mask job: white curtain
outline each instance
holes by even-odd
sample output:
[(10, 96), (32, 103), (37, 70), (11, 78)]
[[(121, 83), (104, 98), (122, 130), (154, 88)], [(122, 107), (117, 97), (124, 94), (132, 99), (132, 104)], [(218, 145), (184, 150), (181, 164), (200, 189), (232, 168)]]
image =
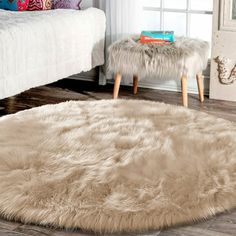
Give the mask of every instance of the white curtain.
[(232, 13), (233, 11), (232, 15), (232, 18), (235, 19), (236, 19), (236, 0), (234, 0), (233, 2), (233, 6)]
[[(141, 18), (142, 8), (142, 0), (95, 0), (95, 5), (105, 11), (107, 19), (106, 45), (106, 50), (109, 46), (109, 45), (119, 39), (124, 38), (130, 35), (135, 34), (139, 34), (141, 30), (140, 25), (141, 27), (141, 23), (142, 17)], [(105, 77), (101, 75), (100, 78), (100, 84), (105, 84), (106, 80), (106, 77), (110, 77), (112, 76), (107, 74), (105, 68), (104, 70)]]

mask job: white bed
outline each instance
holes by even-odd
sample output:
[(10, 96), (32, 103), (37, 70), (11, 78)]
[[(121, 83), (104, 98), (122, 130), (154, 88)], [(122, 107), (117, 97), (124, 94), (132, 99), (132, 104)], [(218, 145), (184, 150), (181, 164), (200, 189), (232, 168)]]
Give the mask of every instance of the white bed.
[(0, 99), (17, 94), (31, 88), (50, 83), (83, 71), (88, 71), (95, 67), (104, 63), (104, 42), (106, 23), (104, 11), (94, 8), (90, 8), (82, 11), (70, 10), (59, 10), (26, 12), (13, 12), (0, 10)]

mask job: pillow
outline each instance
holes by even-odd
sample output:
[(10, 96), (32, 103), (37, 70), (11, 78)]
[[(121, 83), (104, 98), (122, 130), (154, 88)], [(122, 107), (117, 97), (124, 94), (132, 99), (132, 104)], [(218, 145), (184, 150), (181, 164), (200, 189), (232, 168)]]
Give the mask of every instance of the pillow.
[(29, 0), (28, 10), (27, 8), (27, 10), (31, 11), (44, 10), (48, 10), (52, 9), (52, 0)]
[(80, 5), (82, 1), (83, 0), (54, 0), (54, 3), (53, 8), (56, 9), (71, 9), (80, 10), (81, 8), (80, 9)]
[(15, 11), (24, 11), (28, 8), (29, 0), (0, 0), (0, 9), (10, 10)]

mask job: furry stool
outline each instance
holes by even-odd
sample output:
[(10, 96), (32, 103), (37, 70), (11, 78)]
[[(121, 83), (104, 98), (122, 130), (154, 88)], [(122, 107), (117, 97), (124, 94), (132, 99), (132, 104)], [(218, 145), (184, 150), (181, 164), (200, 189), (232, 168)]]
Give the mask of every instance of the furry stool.
[(122, 74), (133, 75), (133, 80), (134, 94), (136, 94), (138, 89), (138, 81), (140, 77), (155, 76), (158, 78), (181, 78), (182, 88), (183, 105), (187, 107), (188, 106), (187, 83), (187, 78), (193, 75), (197, 77), (198, 88), (200, 101), (204, 102), (203, 83), (203, 79), (202, 72), (207, 66), (209, 51), (209, 45), (207, 42), (200, 40), (181, 37), (182, 38), (177, 38), (175, 43), (157, 44), (154, 43), (150, 44), (141, 44), (138, 39), (131, 38), (119, 41), (110, 46), (109, 51), (109, 69), (116, 74), (115, 79), (114, 92), (113, 96), (115, 100), (118, 96)]

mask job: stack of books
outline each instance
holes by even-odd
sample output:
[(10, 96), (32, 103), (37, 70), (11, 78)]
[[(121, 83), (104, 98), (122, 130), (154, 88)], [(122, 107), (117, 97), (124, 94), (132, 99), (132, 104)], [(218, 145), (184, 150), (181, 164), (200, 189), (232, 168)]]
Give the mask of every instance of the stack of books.
[(142, 31), (140, 38), (140, 42), (143, 43), (169, 43), (174, 42), (174, 31)]

